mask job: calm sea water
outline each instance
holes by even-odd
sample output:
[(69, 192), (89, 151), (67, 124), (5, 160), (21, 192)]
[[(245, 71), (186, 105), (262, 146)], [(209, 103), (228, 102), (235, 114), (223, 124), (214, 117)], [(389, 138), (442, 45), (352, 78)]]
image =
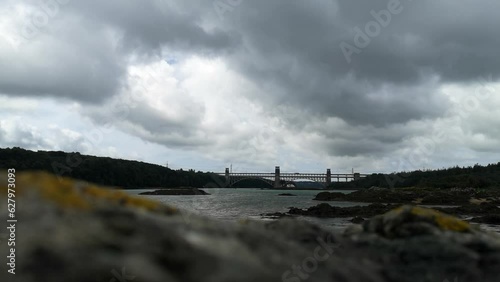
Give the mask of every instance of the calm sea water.
[[(271, 220), (261, 216), (262, 213), (287, 212), (289, 207), (306, 208), (317, 205), (322, 202), (311, 200), (321, 191), (309, 190), (268, 190), (239, 188), (237, 189), (217, 188), (205, 189), (202, 189), (211, 195), (181, 196), (163, 196), (141, 195), (141, 197), (145, 197), (156, 200), (169, 205), (194, 212), (198, 214), (210, 216), (222, 220), (227, 220), (232, 221), (242, 219)], [(323, 219), (311, 217), (300, 217), (300, 219), (305, 220), (319, 224), (329, 229), (342, 229), (351, 224), (349, 221), (352, 218), (334, 219)], [(344, 202), (329, 202), (329, 204), (341, 207), (345, 207), (359, 205), (367, 205), (366, 203)], [(128, 193), (136, 195), (142, 192), (151, 190), (127, 190)], [(277, 196), (283, 193), (290, 193), (297, 196)], [(346, 190), (339, 190), (334, 192), (350, 193), (354, 191)]]
[[(261, 214), (279, 212), (287, 212), (290, 207), (307, 208), (323, 202), (311, 200), (321, 191), (315, 190), (269, 190), (237, 188), (239, 189), (216, 188), (206, 189), (202, 189), (211, 195), (181, 196), (166, 196), (140, 195), (140, 197), (146, 197), (163, 203), (172, 206), (199, 214), (209, 216), (220, 220), (233, 221), (241, 219), (268, 220), (272, 220), (263, 216)], [(304, 220), (318, 224), (328, 229), (339, 231), (351, 224), (350, 218), (331, 218), (299, 217), (300, 220)], [(331, 206), (346, 207), (360, 205), (369, 205), (368, 203), (348, 202), (328, 202)], [(493, 225), (481, 225), (482, 228), (488, 230), (496, 232), (500, 232), (500, 227)], [(155, 190), (142, 190), (124, 190), (130, 194), (137, 195), (142, 192)], [(333, 192), (349, 193), (354, 191), (348, 190), (333, 190)], [(297, 196), (277, 196), (282, 193), (290, 193)]]

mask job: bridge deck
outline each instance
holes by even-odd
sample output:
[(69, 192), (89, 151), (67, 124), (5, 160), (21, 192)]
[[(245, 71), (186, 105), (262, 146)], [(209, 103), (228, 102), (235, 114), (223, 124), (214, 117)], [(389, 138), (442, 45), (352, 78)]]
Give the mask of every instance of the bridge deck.
[(334, 173), (332, 174), (330, 169), (326, 169), (326, 173), (301, 173), (297, 172), (293, 173), (287, 172), (280, 172), (280, 166), (275, 166), (275, 172), (253, 173), (238, 172), (232, 173), (228, 167), (224, 173), (217, 173), (217, 174), (226, 178), (226, 186), (230, 186), (236, 182), (240, 181), (247, 178), (256, 178), (268, 181), (274, 182), (274, 187), (282, 187), (288, 182), (301, 179), (306, 179), (322, 183), (328, 186), (334, 180), (340, 181), (345, 179), (345, 182), (362, 178), (367, 176), (367, 174), (353, 173)]
[[(326, 177), (329, 175), (322, 173), (279, 173), (280, 177)], [(236, 176), (234, 177), (242, 176), (263, 177), (275, 177), (275, 173), (229, 173), (229, 176)], [(330, 174), (331, 178), (352, 178), (356, 175), (354, 174), (350, 174), (347, 173), (343, 174)], [(369, 175), (368, 174), (357, 174), (361, 177), (365, 177)], [(224, 176), (227, 174), (223, 173), (216, 173), (219, 175)]]

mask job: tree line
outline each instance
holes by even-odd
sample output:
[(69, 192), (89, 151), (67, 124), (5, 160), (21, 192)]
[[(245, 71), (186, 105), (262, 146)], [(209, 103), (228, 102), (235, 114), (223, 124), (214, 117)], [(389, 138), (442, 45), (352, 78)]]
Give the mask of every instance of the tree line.
[(59, 151), (32, 151), (23, 149), (18, 147), (4, 149), (0, 148), (0, 169), (5, 169), (14, 168), (18, 171), (36, 170), (48, 172), (60, 176), (69, 177), (108, 186), (115, 186), (128, 189), (139, 188), (166, 187), (168, 188), (185, 186), (192, 187), (221, 187), (224, 183), (224, 178), (213, 173), (190, 170), (173, 170), (163, 166), (137, 161), (83, 155), (77, 152), (70, 153)]
[(432, 188), (440, 189), (457, 188), (500, 188), (500, 162), (496, 164), (489, 164), (484, 166), (477, 164), (473, 166), (463, 167), (458, 166), (434, 170), (419, 170), (408, 172), (403, 172), (387, 174), (373, 174), (359, 180), (345, 183), (339, 182), (332, 183), (329, 187), (333, 189), (338, 188), (368, 188), (372, 187), (395, 188), (405, 188), (409, 187)]
[[(224, 177), (210, 172), (195, 171), (191, 169), (187, 170), (173, 170), (163, 166), (137, 161), (83, 155), (77, 152), (70, 153), (59, 151), (32, 151), (16, 147), (4, 149), (0, 148), (0, 169), (14, 168), (18, 171), (38, 170), (108, 186), (114, 186), (126, 188), (179, 187), (183, 186), (196, 187), (224, 187)], [(359, 180), (348, 182), (333, 182), (328, 188), (332, 189), (365, 188), (375, 187), (396, 188), (415, 187), (444, 189), (451, 188), (500, 188), (500, 163), (483, 166), (478, 164), (466, 167), (453, 167), (434, 170), (403, 172), (388, 174), (373, 174)], [(233, 187), (268, 187), (259, 180), (248, 180), (249, 184), (244, 181)]]

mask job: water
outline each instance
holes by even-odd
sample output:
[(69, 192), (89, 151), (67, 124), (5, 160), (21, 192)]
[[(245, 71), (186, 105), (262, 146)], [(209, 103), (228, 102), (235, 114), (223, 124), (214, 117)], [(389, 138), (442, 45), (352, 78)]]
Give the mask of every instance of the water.
[[(277, 190), (240, 188), (236, 189), (218, 188), (212, 188), (210, 189), (202, 188), (211, 195), (182, 196), (146, 195), (141, 195), (141, 197), (146, 197), (174, 207), (221, 220), (232, 221), (243, 219), (266, 220), (272, 220), (262, 216), (262, 214), (280, 212), (284, 213), (288, 211), (290, 207), (295, 207), (305, 209), (323, 202), (312, 200), (321, 190)], [(350, 218), (321, 218), (298, 216), (299, 219), (315, 223), (322, 226), (327, 229), (339, 231), (352, 224)], [(328, 202), (331, 206), (346, 207), (361, 205), (369, 205), (369, 203), (347, 202), (338, 202)], [(481, 228), (487, 230), (500, 233), (500, 226), (493, 225), (481, 224)], [(124, 190), (128, 193), (135, 195), (147, 191), (155, 191), (153, 190), (139, 190)], [(349, 193), (354, 190), (329, 190), (329, 192), (334, 192)], [(289, 193), (297, 196), (277, 196), (283, 193)]]
[[(287, 212), (290, 207), (305, 208), (317, 205), (322, 202), (311, 200), (321, 191), (315, 190), (276, 190), (240, 188), (236, 189), (216, 188), (211, 189), (202, 189), (212, 195), (182, 196), (160, 196), (146, 195), (140, 196), (156, 200), (168, 205), (173, 206), (199, 214), (208, 216), (222, 220), (232, 221), (242, 219), (271, 220), (261, 216), (262, 213)], [(342, 229), (351, 224), (349, 221), (352, 218), (330, 218), (326, 219), (310, 217), (299, 217), (300, 219), (305, 220), (321, 225), (326, 228), (335, 230)], [(368, 205), (367, 203), (345, 202), (329, 202), (330, 205), (341, 207), (346, 207), (360, 205)], [(136, 195), (142, 192), (153, 190), (127, 190), (128, 193)], [(354, 191), (348, 190), (333, 190), (332, 192), (350, 193)], [(277, 196), (283, 193), (289, 193), (297, 196)]]

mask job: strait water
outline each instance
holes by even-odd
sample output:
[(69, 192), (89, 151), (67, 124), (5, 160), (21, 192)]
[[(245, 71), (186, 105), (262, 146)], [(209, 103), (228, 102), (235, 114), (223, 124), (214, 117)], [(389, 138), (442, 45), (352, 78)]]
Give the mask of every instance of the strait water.
[[(232, 221), (242, 219), (271, 220), (261, 216), (262, 213), (287, 212), (289, 207), (306, 208), (317, 205), (322, 202), (312, 200), (321, 190), (276, 190), (240, 188), (236, 189), (218, 188), (202, 189), (211, 195), (182, 196), (146, 195), (141, 195), (141, 197), (146, 197), (173, 206), (199, 214), (213, 217), (222, 220), (227, 220)], [(311, 217), (300, 217), (300, 219), (306, 220), (323, 226), (329, 229), (342, 229), (351, 223), (349, 222), (350, 218), (323, 219)], [(346, 207), (360, 205), (368, 205), (367, 203), (345, 202), (328, 202), (333, 206)], [(128, 193), (136, 195), (142, 192), (151, 190), (126, 190)], [(349, 193), (354, 191), (346, 190), (328, 190), (331, 192), (336, 192)], [(283, 193), (290, 193), (297, 196), (277, 196)]]
[[(241, 188), (234, 189), (222, 188), (203, 188), (209, 195), (182, 196), (148, 195), (141, 195), (141, 197), (146, 197), (180, 209), (187, 210), (198, 214), (212, 217), (220, 220), (233, 221), (241, 219), (268, 220), (273, 220), (262, 216), (261, 214), (279, 212), (287, 212), (290, 207), (307, 208), (323, 202), (311, 200), (322, 190), (277, 190)], [(315, 223), (322, 226), (327, 229), (335, 230), (339, 231), (352, 224), (350, 221), (351, 217), (347, 218), (326, 218), (304, 217), (300, 216), (299, 219)], [(326, 202), (332, 206), (345, 207), (360, 205), (369, 205), (369, 203), (349, 202), (336, 202)], [(481, 224), (481, 228), (500, 233), (500, 226)], [(136, 195), (142, 192), (155, 190), (139, 189), (141, 190), (124, 190), (128, 193)], [(348, 190), (329, 190), (329, 192), (334, 192), (349, 193), (354, 191)], [(289, 193), (297, 196), (277, 196), (283, 193)]]

